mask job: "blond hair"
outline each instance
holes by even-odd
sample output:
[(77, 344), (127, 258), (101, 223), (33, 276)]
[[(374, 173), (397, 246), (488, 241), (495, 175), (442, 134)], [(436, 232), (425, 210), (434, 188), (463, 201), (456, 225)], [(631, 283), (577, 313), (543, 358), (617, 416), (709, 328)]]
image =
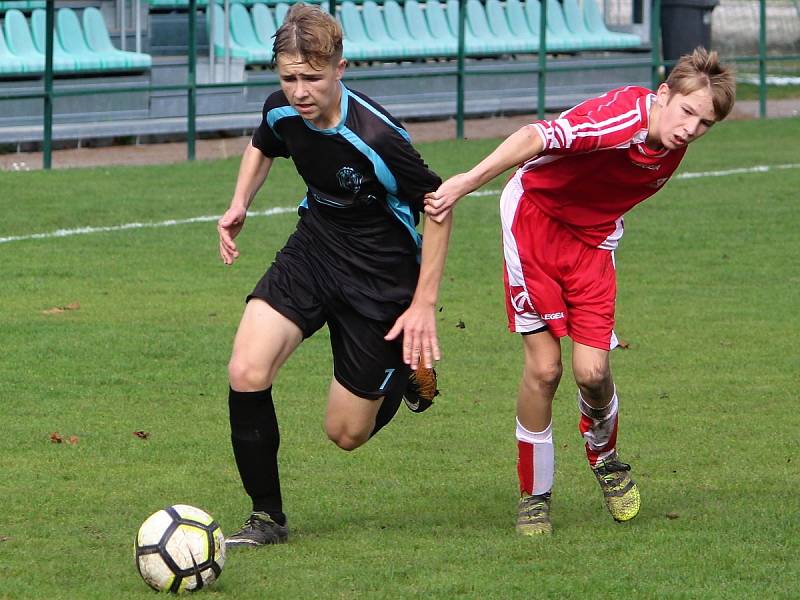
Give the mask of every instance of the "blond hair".
[(316, 69), (321, 69), (329, 64), (337, 64), (343, 55), (342, 29), (335, 19), (322, 11), (319, 7), (307, 5), (301, 2), (292, 5), (287, 13), (283, 24), (279, 27), (274, 36), (273, 51), (273, 63), (280, 54), (296, 55)]
[(708, 51), (704, 48), (698, 46), (692, 53), (681, 57), (671, 71), (667, 79), (666, 83), (670, 90), (670, 97), (676, 93), (687, 95), (699, 89), (706, 88), (711, 92), (715, 115), (718, 121), (724, 119), (729, 113), (733, 106), (735, 99), (736, 86), (735, 75), (732, 69), (720, 63), (717, 51)]

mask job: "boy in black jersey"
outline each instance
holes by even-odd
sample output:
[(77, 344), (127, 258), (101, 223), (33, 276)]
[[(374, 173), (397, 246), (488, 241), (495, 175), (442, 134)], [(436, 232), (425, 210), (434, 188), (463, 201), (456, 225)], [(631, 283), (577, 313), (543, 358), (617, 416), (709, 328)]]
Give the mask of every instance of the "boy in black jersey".
[(272, 384), (281, 366), (303, 340), (328, 323), (334, 364), (325, 422), (326, 435), (342, 449), (353, 450), (363, 444), (394, 417), (414, 368), (431, 368), (440, 355), (436, 333), (434, 308), (445, 263), (451, 220), (438, 223), (426, 218), (424, 244), (416, 230), (425, 194), (438, 188), (442, 180), (424, 164), (401, 125), (379, 105), (340, 83), (347, 63), (342, 58), (342, 32), (335, 20), (315, 7), (296, 3), (275, 35), (273, 53), (282, 88), (266, 99), (262, 121), (244, 152), (231, 205), (218, 223), (220, 258), (230, 265), (239, 254), (234, 239), (244, 224), (247, 210), (276, 157), (291, 158), (307, 186), (297, 228), (249, 297), (235, 340), (229, 365), (231, 434), (236, 464), (254, 507), (243, 528), (226, 539), (229, 546), (282, 543), (288, 536), (280, 489), (277, 459), (279, 432), (272, 397)]

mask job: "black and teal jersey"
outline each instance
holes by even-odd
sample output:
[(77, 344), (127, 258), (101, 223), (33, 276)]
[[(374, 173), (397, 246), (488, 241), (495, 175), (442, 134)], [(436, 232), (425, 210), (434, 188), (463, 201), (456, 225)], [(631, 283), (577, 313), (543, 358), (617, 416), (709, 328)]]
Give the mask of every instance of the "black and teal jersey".
[[(408, 133), (385, 109), (365, 96), (341, 84), (341, 121), (331, 129), (320, 129), (302, 118), (291, 106), (282, 91), (271, 94), (265, 102), (262, 122), (253, 135), (252, 144), (266, 156), (291, 158), (308, 189), (299, 209), (301, 218), (294, 236), (302, 239), (305, 246), (326, 265), (325, 272), (334, 274), (340, 284), (348, 288), (347, 295), (369, 298), (368, 304), (386, 302), (408, 305), (416, 285), (421, 238), (416, 229), (423, 207), (424, 195), (438, 188), (442, 180), (429, 169), (412, 145)], [(357, 298), (353, 305), (364, 305)], [(384, 311), (366, 310), (371, 314)]]

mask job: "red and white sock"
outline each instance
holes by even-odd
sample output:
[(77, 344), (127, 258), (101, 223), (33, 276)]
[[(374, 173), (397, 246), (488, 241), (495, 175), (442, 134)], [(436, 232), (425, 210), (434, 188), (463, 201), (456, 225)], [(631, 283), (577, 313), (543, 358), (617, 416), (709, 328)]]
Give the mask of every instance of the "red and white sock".
[(579, 390), (578, 394), (578, 404), (581, 415), (579, 430), (586, 441), (585, 448), (590, 465), (594, 467), (601, 461), (613, 454), (616, 448), (616, 443), (618, 427), (618, 398), (615, 389), (611, 399), (604, 408), (595, 408), (589, 405), (583, 398)]
[(540, 495), (550, 492), (553, 485), (554, 473), (554, 448), (552, 434), (552, 421), (544, 431), (538, 432), (531, 432), (524, 428), (517, 418), (516, 437), (518, 441), (518, 455), (517, 468), (521, 493), (532, 495)]

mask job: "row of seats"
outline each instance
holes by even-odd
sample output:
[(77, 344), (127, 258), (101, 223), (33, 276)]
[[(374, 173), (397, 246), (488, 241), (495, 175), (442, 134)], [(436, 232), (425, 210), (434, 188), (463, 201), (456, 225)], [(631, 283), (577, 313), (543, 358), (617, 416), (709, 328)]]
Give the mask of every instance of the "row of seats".
[[(186, 9), (189, 3), (188, 0), (147, 0), (150, 8), (158, 10), (165, 10)], [(279, 4), (291, 3), (290, 0), (229, 0), (230, 4), (243, 4), (246, 6), (251, 6), (257, 3), (262, 3), (271, 6), (275, 6)], [(301, 0), (306, 4), (321, 4), (328, 5), (328, 0)], [(200, 7), (204, 7), (209, 4), (208, 0), (196, 0), (196, 6)], [(216, 0), (216, 4), (224, 4), (224, 0)]]
[(30, 11), (34, 9), (43, 9), (47, 6), (45, 0), (8, 0), (4, 1), (0, 1), (0, 13), (4, 12), (11, 9), (15, 9), (25, 11)]
[[(380, 4), (375, 0), (344, 0), (338, 8), (337, 16), (343, 27), (345, 57), (358, 61), (385, 60), (410, 60), (439, 57), (456, 57), (458, 48), (458, 0), (446, 0), (445, 4), (432, 0), (423, 3), (416, 0), (385, 0)], [(535, 53), (539, 51), (541, 6), (538, 0), (466, 0), (465, 51), (470, 56)], [(613, 50), (639, 47), (642, 43), (638, 36), (610, 31), (606, 26), (595, 0), (584, 0), (582, 9), (576, 0), (546, 0), (547, 4), (546, 48), (548, 52), (575, 52), (589, 50)], [(244, 59), (248, 63), (266, 62), (271, 59), (272, 36), (288, 10), (289, 4), (279, 3), (272, 8), (260, 3), (253, 5), (249, 12), (242, 3), (230, 4), (230, 21), (229, 52), (231, 57)], [(213, 36), (216, 56), (224, 56), (224, 10), (218, 5), (214, 5), (215, 30)], [(327, 10), (327, 3), (323, 2), (321, 7)]]
[[(89, 7), (83, 11), (82, 26), (75, 11), (69, 8), (62, 8), (57, 11), (54, 35), (53, 60), (54, 72), (69, 73), (107, 71), (140, 71), (149, 69), (153, 62), (148, 54), (122, 51), (113, 46), (103, 16), (97, 8)], [(45, 65), (46, 15), (44, 10), (37, 9), (32, 12), (30, 27), (26, 18), (17, 8), (6, 11), (3, 26), (0, 30), (0, 74), (39, 74), (43, 72)]]

